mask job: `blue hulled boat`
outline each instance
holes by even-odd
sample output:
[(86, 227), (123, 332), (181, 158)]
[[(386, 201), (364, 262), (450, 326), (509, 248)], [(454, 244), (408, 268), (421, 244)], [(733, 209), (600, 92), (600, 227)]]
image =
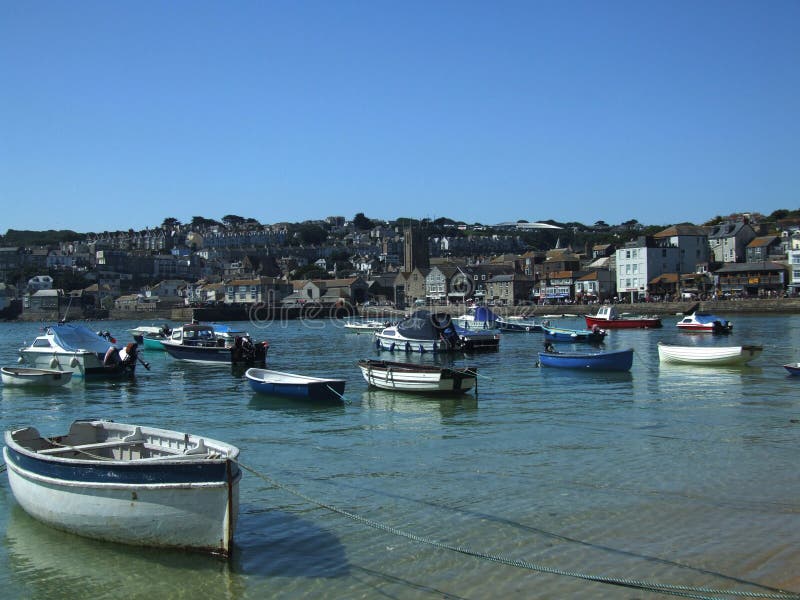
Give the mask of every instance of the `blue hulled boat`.
[(544, 334), (545, 341), (558, 342), (580, 342), (599, 343), (603, 341), (608, 332), (599, 328), (581, 330), (562, 328), (558, 328), (542, 325), (541, 329)]
[(633, 348), (624, 350), (601, 352), (564, 352), (546, 351), (538, 353), (539, 365), (543, 366), (560, 368), (607, 371), (628, 371), (632, 368)]
[(256, 368), (251, 368), (246, 371), (245, 375), (252, 389), (258, 393), (274, 396), (319, 402), (335, 402), (340, 403), (344, 401), (343, 397), (346, 381), (342, 379), (321, 378)]

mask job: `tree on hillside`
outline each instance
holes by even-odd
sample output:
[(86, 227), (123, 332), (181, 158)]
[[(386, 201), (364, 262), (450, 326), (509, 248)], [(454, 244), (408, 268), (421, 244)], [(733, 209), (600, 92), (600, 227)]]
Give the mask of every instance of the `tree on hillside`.
[(55, 245), (61, 242), (68, 242), (85, 239), (86, 235), (77, 233), (71, 230), (46, 230), (42, 231), (20, 230), (8, 229), (4, 237), (4, 245), (11, 246), (21, 246), (26, 247), (36, 245), (48, 246)]
[(203, 228), (210, 227), (216, 225), (221, 225), (218, 221), (200, 216), (193, 216), (190, 224), (194, 228)]
[(169, 217), (164, 219), (161, 226), (162, 229), (172, 229), (176, 227), (181, 225), (180, 221), (173, 217)]
[(356, 229), (361, 230), (366, 230), (371, 229), (373, 225), (372, 220), (368, 218), (362, 212), (358, 212), (353, 219), (353, 224)]
[(222, 218), (222, 223), (227, 227), (232, 228), (236, 228), (241, 226), (245, 221), (243, 217), (235, 215), (227, 215)]
[(305, 224), (294, 225), (290, 230), (290, 238), (295, 244), (312, 245), (321, 245), (328, 237), (327, 231), (318, 225)]
[(292, 274), (293, 279), (327, 279), (331, 276), (324, 270), (312, 263), (312, 264), (307, 265), (297, 268)]

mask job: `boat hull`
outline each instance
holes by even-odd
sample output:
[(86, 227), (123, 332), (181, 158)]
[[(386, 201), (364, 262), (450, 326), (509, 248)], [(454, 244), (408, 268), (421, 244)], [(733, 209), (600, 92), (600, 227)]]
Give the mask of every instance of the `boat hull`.
[(389, 363), (382, 361), (360, 361), (358, 365), (366, 382), (370, 385), (378, 388), (396, 391), (427, 393), (464, 393), (475, 387), (476, 379), (476, 369), (455, 369), (432, 367), (423, 367), (406, 363)]
[(230, 349), (223, 346), (208, 346), (210, 347), (182, 345), (165, 342), (161, 347), (171, 356), (179, 360), (202, 363), (223, 363), (230, 364), (232, 361)]
[(609, 371), (628, 371), (632, 368), (633, 354), (633, 349), (619, 351), (596, 353), (560, 353), (538, 352), (540, 366), (571, 369)]
[(164, 351), (164, 348), (162, 342), (164, 338), (152, 338), (144, 336), (142, 338), (142, 344), (145, 349)]
[(783, 365), (789, 374), (795, 376), (800, 376), (800, 363), (791, 363)]
[[(240, 469), (231, 459), (214, 459), (202, 463), (190, 456), (179, 455), (172, 459), (154, 458), (134, 461), (116, 460), (79, 460), (18, 450), (11, 442), (7, 431), (4, 453), (10, 487), (16, 500), (29, 515), (52, 527), (89, 538), (132, 545), (184, 549), (225, 555), (229, 554), (238, 514)], [(176, 438), (172, 444), (179, 447), (184, 438)], [(174, 433), (161, 430), (149, 430), (153, 432)]]
[(606, 329), (614, 329), (659, 328), (663, 326), (660, 317), (642, 317), (624, 318), (610, 319), (596, 318), (586, 314), (585, 319), (588, 329), (597, 326)]
[(437, 353), (459, 351), (469, 352), (490, 351), (496, 351), (499, 347), (499, 335), (489, 334), (477, 334), (473, 332), (460, 336), (454, 345), (445, 340), (425, 340), (386, 336), (382, 334), (375, 334), (376, 340), (376, 347), (381, 350), (392, 352)]
[(542, 332), (542, 325), (534, 321), (498, 319), (496, 322), (497, 328), (502, 331), (515, 332)]
[(315, 402), (324, 402), (339, 403), (343, 402), (346, 380), (332, 379), (296, 377), (294, 382), (290, 373), (284, 381), (267, 378), (261, 375), (262, 369), (249, 369), (245, 374), (251, 389), (255, 392), (266, 395)]
[(43, 387), (59, 387), (69, 384), (72, 378), (73, 373), (70, 371), (61, 371), (49, 369), (36, 369), (20, 367), (2, 367), (2, 380), (4, 385)]
[(45, 370), (59, 370), (65, 372), (70, 372), (76, 377), (123, 377), (132, 375), (135, 368), (135, 363), (129, 367), (118, 365), (111, 367), (102, 365), (102, 359), (92, 352), (75, 351), (77, 352), (51, 351), (45, 352), (23, 349), (20, 354), (24, 366)]
[(580, 330), (558, 329), (543, 327), (544, 340), (554, 342), (578, 342), (599, 343), (603, 342), (606, 334), (602, 331)]
[(659, 343), (658, 348), (660, 362), (671, 364), (697, 365), (704, 366), (733, 366), (746, 364), (758, 356), (764, 349), (760, 346), (731, 346), (725, 347), (681, 346), (674, 346)]

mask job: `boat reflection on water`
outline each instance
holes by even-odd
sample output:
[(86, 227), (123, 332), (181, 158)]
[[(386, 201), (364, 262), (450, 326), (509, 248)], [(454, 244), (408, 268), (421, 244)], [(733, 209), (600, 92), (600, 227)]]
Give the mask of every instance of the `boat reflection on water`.
[(478, 397), (474, 393), (451, 395), (421, 394), (378, 389), (369, 389), (361, 395), (362, 406), (374, 410), (381, 410), (389, 412), (404, 413), (437, 414), (442, 417), (451, 417), (461, 412), (473, 412), (478, 410)]
[(722, 366), (714, 367), (660, 363), (658, 367), (657, 386), (665, 395), (664, 400), (675, 400), (698, 403), (715, 402), (721, 400), (726, 402), (730, 400), (730, 390), (732, 386), (740, 386), (743, 379), (748, 373), (752, 374), (760, 372), (759, 368), (744, 366)]
[(176, 572), (182, 572), (180, 592), (188, 597), (241, 598), (246, 587), (234, 577), (232, 568), (228, 561), (196, 553), (160, 549), (142, 548), (89, 539), (56, 530), (37, 521), (26, 514), (15, 502), (9, 509), (5, 539), (8, 563), (33, 598), (75, 598), (108, 597), (119, 592), (123, 583), (126, 597), (173, 597), (175, 590)]

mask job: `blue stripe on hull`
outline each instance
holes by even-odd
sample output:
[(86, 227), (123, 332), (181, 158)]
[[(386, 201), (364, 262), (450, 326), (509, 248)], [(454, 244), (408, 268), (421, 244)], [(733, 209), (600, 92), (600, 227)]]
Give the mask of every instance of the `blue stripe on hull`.
[(229, 349), (225, 348), (195, 348), (187, 346), (183, 346), (175, 347), (176, 346), (163, 345), (164, 350), (173, 357), (179, 359), (197, 361), (210, 362), (231, 363), (231, 353)]
[(578, 354), (572, 355), (555, 353), (539, 352), (539, 363), (543, 366), (562, 368), (617, 371), (628, 371), (632, 367), (633, 351), (623, 351), (623, 352), (594, 355), (590, 354), (582, 355)]
[[(144, 464), (128, 463), (120, 461), (113, 464), (64, 462), (37, 458), (20, 453), (6, 446), (6, 456), (14, 465), (41, 476), (67, 481), (86, 483), (148, 484), (179, 484), (197, 482), (226, 482), (228, 478), (226, 462), (181, 463), (177, 464)], [(236, 463), (231, 463), (231, 471), (234, 476), (238, 474), (239, 468)]]
[(298, 399), (305, 399), (315, 401), (333, 401), (340, 402), (344, 393), (345, 382), (341, 381), (333, 382), (302, 384), (286, 384), (259, 382), (251, 379), (249, 382), (254, 391), (267, 395), (279, 396)]

